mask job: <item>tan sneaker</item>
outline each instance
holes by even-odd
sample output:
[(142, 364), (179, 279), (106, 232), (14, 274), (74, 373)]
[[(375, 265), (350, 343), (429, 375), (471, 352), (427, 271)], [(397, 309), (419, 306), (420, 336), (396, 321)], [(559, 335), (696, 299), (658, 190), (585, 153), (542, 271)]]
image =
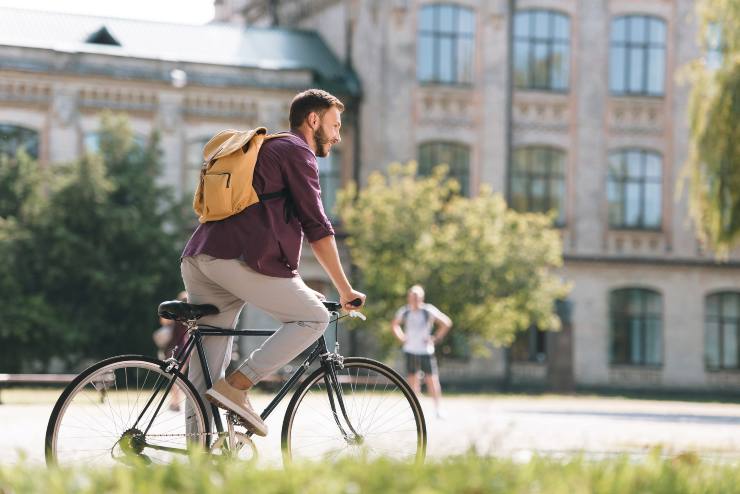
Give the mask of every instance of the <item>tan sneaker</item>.
[(260, 436), (266, 436), (268, 432), (268, 427), (257, 412), (253, 408), (247, 397), (247, 391), (236, 388), (230, 385), (224, 378), (215, 383), (213, 387), (206, 392), (206, 396), (209, 401), (220, 407), (228, 410), (239, 416), (245, 423), (244, 425), (252, 432)]

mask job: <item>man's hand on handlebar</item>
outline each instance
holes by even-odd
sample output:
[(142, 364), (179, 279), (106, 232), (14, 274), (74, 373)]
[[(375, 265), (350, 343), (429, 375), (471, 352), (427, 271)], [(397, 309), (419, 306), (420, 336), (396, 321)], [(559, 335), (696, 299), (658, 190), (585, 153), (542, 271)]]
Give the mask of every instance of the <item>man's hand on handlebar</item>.
[(364, 293), (354, 290), (350, 290), (348, 293), (340, 294), (340, 302), (345, 311), (350, 311), (357, 310), (364, 305), (366, 297)]

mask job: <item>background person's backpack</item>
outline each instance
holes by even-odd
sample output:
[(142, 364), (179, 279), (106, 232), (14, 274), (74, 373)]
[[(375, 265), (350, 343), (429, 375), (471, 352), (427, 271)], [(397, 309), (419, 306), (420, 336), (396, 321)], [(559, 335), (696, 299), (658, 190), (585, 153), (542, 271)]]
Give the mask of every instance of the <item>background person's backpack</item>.
[(204, 163), (201, 169), (200, 180), (194, 196), (193, 207), (201, 223), (225, 219), (266, 198), (266, 196), (259, 197), (253, 187), (253, 176), (259, 150), (265, 140), (290, 135), (282, 133), (268, 135), (265, 127), (260, 127), (247, 131), (239, 131), (230, 129), (221, 131), (208, 141), (203, 150)]
[[(429, 327), (429, 321), (432, 316), (429, 310), (422, 306), (420, 309), (422, 311), (425, 325)], [(407, 320), (408, 315), (411, 310), (408, 306), (405, 306), (404, 312), (402, 314), (401, 319), (402, 323), (402, 327), (406, 328), (405, 327)]]

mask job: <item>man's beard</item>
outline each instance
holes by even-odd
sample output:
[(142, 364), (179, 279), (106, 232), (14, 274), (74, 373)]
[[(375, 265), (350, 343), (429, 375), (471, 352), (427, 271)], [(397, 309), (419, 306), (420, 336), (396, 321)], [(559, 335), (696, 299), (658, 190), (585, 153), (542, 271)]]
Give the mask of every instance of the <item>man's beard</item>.
[(330, 139), (326, 135), (322, 128), (318, 127), (314, 134), (314, 142), (316, 150), (316, 156), (320, 157), (324, 157), (328, 156), (330, 147), (329, 145), (325, 150), (324, 145), (325, 145), (330, 143)]

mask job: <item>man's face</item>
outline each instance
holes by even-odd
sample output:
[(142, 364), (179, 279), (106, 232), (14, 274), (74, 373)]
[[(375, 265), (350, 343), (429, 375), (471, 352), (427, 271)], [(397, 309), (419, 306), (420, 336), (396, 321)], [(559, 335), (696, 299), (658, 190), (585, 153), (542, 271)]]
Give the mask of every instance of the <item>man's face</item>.
[(319, 157), (325, 157), (329, 154), (331, 147), (341, 141), (340, 133), (341, 123), (341, 115), (339, 111), (336, 107), (332, 107), (325, 111), (322, 117), (320, 117), (318, 126), (314, 132), (314, 141), (316, 149), (316, 155)]

